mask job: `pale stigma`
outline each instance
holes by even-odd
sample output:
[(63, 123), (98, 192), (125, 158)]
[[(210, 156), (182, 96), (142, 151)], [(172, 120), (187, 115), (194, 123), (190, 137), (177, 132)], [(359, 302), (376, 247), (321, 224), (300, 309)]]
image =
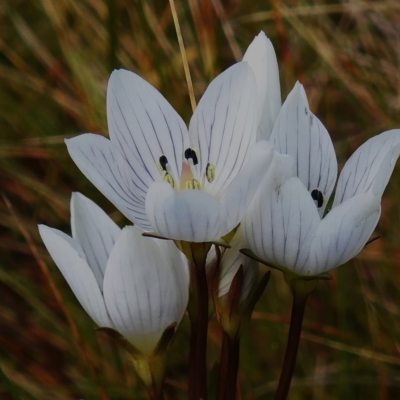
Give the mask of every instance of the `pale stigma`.
[(201, 186), (199, 180), (195, 179), (189, 163), (187, 160), (183, 160), (181, 174), (180, 186), (180, 190), (189, 189), (200, 189)]

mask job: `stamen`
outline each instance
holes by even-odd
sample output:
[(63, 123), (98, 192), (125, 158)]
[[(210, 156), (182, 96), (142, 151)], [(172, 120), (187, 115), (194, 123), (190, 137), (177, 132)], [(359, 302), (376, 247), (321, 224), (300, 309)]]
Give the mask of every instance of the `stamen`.
[(311, 197), (312, 197), (317, 207), (317, 208), (321, 208), (323, 206), (324, 202), (324, 197), (322, 193), (319, 189), (313, 189), (311, 193)]
[(197, 179), (193, 178), (193, 179), (186, 181), (186, 189), (200, 189), (200, 183)]
[(163, 175), (162, 176), (163, 180), (170, 184), (172, 187), (173, 189), (174, 187), (174, 180), (170, 174), (166, 171), (163, 171)]
[(198, 163), (198, 158), (195, 150), (191, 148), (187, 148), (184, 153), (184, 155), (187, 160), (192, 159), (194, 165), (197, 165)]
[(215, 176), (215, 168), (213, 164), (209, 163), (208, 162), (206, 169), (206, 177), (209, 183), (210, 183), (214, 180)]
[(161, 172), (163, 171), (167, 171), (167, 167), (168, 161), (165, 155), (161, 155), (158, 160), (158, 166)]

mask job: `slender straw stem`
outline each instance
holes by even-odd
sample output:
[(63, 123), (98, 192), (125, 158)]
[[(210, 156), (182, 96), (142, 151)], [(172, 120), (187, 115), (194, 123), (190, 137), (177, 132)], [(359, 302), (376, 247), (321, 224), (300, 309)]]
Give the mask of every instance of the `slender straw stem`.
[(179, 45), (183, 64), (185, 74), (187, 83), (190, 100), (193, 113), (196, 107), (196, 102), (194, 94), (193, 84), (192, 81), (188, 62), (184, 44), (177, 13), (175, 5), (174, 0), (169, 0), (171, 10), (177, 35)]
[(217, 395), (217, 400), (229, 400), (227, 399), (236, 400), (237, 383), (237, 379), (239, 360), (240, 337), (237, 335), (234, 337), (230, 337), (230, 335), (223, 331), (223, 335), (219, 371)]
[(208, 323), (208, 291), (205, 264), (206, 261), (204, 256), (204, 260), (199, 260), (195, 258), (191, 265), (191, 277), (193, 281), (191, 285), (192, 297), (192, 307), (189, 313), (191, 324), (190, 350), (189, 361), (189, 381), (188, 386), (189, 396), (189, 400), (207, 400), (207, 381), (206, 358)]
[(308, 295), (298, 295), (294, 290), (293, 296), (293, 300), (291, 318), (287, 344), (284, 361), (278, 386), (274, 399), (275, 400), (285, 400), (288, 394), (295, 366), (303, 319), (305, 307)]

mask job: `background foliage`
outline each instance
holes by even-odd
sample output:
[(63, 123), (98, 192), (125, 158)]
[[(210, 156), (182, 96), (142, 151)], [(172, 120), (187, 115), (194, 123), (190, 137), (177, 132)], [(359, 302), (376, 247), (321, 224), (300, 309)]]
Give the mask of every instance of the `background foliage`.
[[(71, 191), (80, 191), (97, 202), (121, 225), (127, 222), (83, 176), (69, 158), (63, 139), (84, 132), (99, 132), (106, 135), (105, 90), (109, 73), (115, 66), (133, 70), (156, 86), (188, 123), (191, 111), (183, 68), (168, 1), (110, 0), (6, 0), (0, 3), (0, 187), (7, 201), (0, 201), (0, 366), (7, 378), (0, 373), (0, 399), (144, 399), (142, 389), (126, 359), (103, 334), (94, 332), (95, 326), (81, 308), (41, 243), (37, 230), (38, 222), (69, 232), (69, 202)], [(271, 39), (278, 55), (283, 100), (298, 78), (304, 85), (313, 111), (324, 123), (332, 135), (340, 167), (353, 151), (369, 137), (400, 125), (400, 4), (394, 0), (371, 1), (273, 0), (269, 1), (213, 0), (176, 1), (197, 100), (213, 77), (240, 58), (255, 35), (262, 29)], [(376, 231), (382, 238), (366, 247), (356, 259), (334, 271), (332, 281), (320, 283), (308, 303), (291, 399), (391, 399), (400, 397), (400, 253), (399, 166), (383, 197), (381, 220)], [(283, 357), (290, 309), (290, 296), (281, 276), (274, 272), (268, 288), (257, 308), (243, 342), (240, 377), (243, 399), (269, 399), (275, 389)], [(178, 333), (170, 359), (167, 387), (172, 399), (185, 399), (188, 323), (185, 319)], [(210, 370), (218, 357), (218, 330), (215, 324), (210, 325)]]

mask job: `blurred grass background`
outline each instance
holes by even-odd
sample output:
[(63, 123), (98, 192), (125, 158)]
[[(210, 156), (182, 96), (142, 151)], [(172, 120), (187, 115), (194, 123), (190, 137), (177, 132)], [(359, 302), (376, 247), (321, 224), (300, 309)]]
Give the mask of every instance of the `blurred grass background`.
[[(178, 44), (168, 1), (110, 0), (5, 0), (0, 3), (0, 189), (12, 205), (0, 200), (0, 366), (7, 378), (0, 379), (0, 399), (15, 399), (145, 399), (142, 389), (126, 359), (103, 334), (94, 332), (95, 326), (81, 308), (41, 243), (36, 226), (41, 223), (69, 232), (69, 202), (71, 191), (80, 191), (97, 202), (121, 225), (127, 223), (114, 208), (84, 177), (69, 158), (63, 140), (80, 132), (98, 132), (107, 135), (105, 108), (105, 88), (110, 71), (117, 66), (134, 71), (155, 85), (188, 123), (191, 110)], [(283, 100), (298, 78), (304, 85), (313, 111), (324, 123), (332, 135), (340, 167), (354, 150), (369, 137), (400, 125), (400, 2), (393, 0), (371, 1), (273, 0), (269, 1), (219, 0), (190, 0), (176, 2), (197, 100), (213, 77), (242, 57), (247, 46), (262, 28), (271, 39), (278, 55)], [(333, 282), (321, 282), (309, 301), (290, 399), (400, 399), (400, 221), (399, 198), (400, 169), (398, 165), (384, 196), (382, 216), (377, 231), (382, 238), (366, 247), (356, 259), (333, 272)], [(240, 377), (243, 400), (272, 398), (282, 362), (290, 309), (290, 296), (280, 274), (274, 273), (269, 286), (254, 314), (250, 328), (243, 340)], [(185, 319), (178, 333), (171, 358), (166, 387), (171, 399), (185, 399), (188, 323)], [(218, 329), (210, 324), (210, 369), (218, 356)]]

